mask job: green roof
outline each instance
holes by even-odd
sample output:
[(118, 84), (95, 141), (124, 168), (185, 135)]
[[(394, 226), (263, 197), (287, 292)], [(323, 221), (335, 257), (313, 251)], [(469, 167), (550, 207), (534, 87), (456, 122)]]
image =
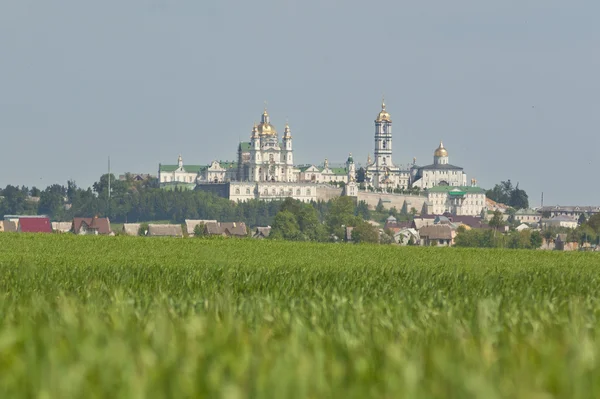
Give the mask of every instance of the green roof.
[(346, 175), (346, 173), (347, 173), (345, 168), (330, 168), (336, 176), (337, 175)]
[[(428, 189), (428, 192), (439, 193), (449, 193), (450, 195), (455, 195), (476, 194), (484, 194), (485, 190), (479, 187), (473, 186), (435, 186)], [(453, 194), (452, 191), (455, 190)]]
[(236, 169), (238, 164), (236, 162), (224, 161), (220, 161), (219, 164), (222, 168), (227, 169)]
[(172, 182), (166, 182), (164, 183), (160, 183), (160, 188), (164, 189), (168, 191), (173, 191), (178, 188), (188, 190), (192, 190), (196, 187), (196, 183), (173, 182)]
[(241, 151), (250, 151), (251, 149), (251, 143), (249, 142), (240, 142), (240, 147)]
[[(203, 170), (207, 168), (207, 166), (205, 165), (184, 165), (183, 168), (185, 172), (192, 173), (198, 173)], [(159, 171), (162, 172), (173, 172), (177, 170), (179, 168), (178, 165), (165, 165), (161, 164), (159, 167)]]

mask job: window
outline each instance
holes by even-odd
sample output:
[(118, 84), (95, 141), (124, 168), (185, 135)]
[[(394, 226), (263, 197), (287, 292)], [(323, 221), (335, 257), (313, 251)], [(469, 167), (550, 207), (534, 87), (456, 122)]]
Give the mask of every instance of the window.
[(311, 194), (311, 190), (309, 189), (307, 189), (306, 194), (308, 196), (312, 195)]
[(240, 189), (238, 188), (236, 188), (235, 192), (238, 196), (240, 193)]
[(299, 196), (301, 195), (301, 190), (299, 189), (296, 190), (296, 195)]
[(250, 188), (247, 188), (246, 191), (246, 195), (250, 195), (251, 191), (250, 193)]

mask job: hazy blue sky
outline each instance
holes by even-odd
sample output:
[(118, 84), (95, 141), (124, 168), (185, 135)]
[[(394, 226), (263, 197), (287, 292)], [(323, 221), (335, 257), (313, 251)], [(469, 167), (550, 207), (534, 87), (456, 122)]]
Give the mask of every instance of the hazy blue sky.
[(287, 117), (292, 128), (296, 163), (343, 162), (350, 151), (362, 164), (373, 150), (373, 125), (383, 93), (394, 123), (394, 161), (405, 165), (415, 156), (419, 164), (431, 163), (434, 150), (442, 139), (449, 151), (451, 163), (464, 167), (484, 188), (509, 178), (529, 193), (531, 205), (538, 205), (543, 190), (546, 204), (600, 204), (600, 23), (600, 2), (552, 0), (454, 1), (257, 0), (253, 1), (203, 0), (0, 0), (0, 131), (2, 139), (0, 187), (9, 183), (42, 186), (71, 179), (86, 187), (104, 173), (109, 154), (115, 172), (157, 172), (158, 163), (175, 163), (180, 152), (188, 164), (206, 164), (215, 159), (234, 159), (239, 139), (248, 140), (253, 122), (259, 118), (266, 99), (272, 120), (280, 132)]

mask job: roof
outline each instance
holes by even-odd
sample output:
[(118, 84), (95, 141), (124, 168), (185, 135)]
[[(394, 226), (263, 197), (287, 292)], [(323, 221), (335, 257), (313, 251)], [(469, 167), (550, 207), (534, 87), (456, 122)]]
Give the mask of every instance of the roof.
[(418, 169), (423, 170), (463, 170), (463, 168), (461, 167), (448, 164), (431, 164), (429, 165), (423, 166), (418, 168)]
[(257, 238), (261, 237), (266, 238), (270, 235), (271, 227), (256, 227), (253, 236), (255, 238)]
[(206, 234), (211, 235), (217, 235), (232, 236), (243, 237), (247, 236), (246, 226), (244, 222), (212, 223), (206, 223), (205, 228)]
[(459, 193), (463, 195), (467, 193), (472, 194), (485, 194), (485, 190), (479, 187), (475, 186), (448, 186), (438, 185), (428, 189), (428, 192), (433, 193), (447, 193), (452, 194), (452, 192)]
[(249, 151), (252, 149), (251, 143), (249, 142), (240, 142), (239, 147), (239, 148), (242, 152)]
[(564, 215), (560, 215), (546, 220), (551, 222), (554, 221), (558, 221), (573, 222), (577, 222), (577, 220), (570, 216)]
[(73, 225), (72, 230), (75, 234), (79, 234), (82, 224), (86, 224), (88, 229), (95, 230), (100, 234), (111, 234), (110, 222), (108, 218), (100, 218), (96, 217), (92, 218), (85, 218), (77, 217), (73, 219)]
[(226, 161), (219, 161), (219, 166), (227, 170), (228, 169), (236, 169), (238, 164), (236, 162)]
[(472, 228), (484, 228), (489, 227), (482, 218), (477, 216), (463, 215), (459, 215), (443, 214), (451, 222), (456, 224), (462, 224), (468, 226)]
[(546, 212), (547, 211), (551, 211), (574, 212), (596, 213), (600, 212), (600, 206), (561, 206), (555, 205), (557, 206), (546, 206), (542, 207), (540, 211)]
[[(190, 173), (198, 173), (208, 168), (208, 166), (204, 165), (184, 165), (183, 168), (185, 172)], [(174, 172), (178, 170), (180, 166), (176, 165), (166, 165), (160, 164), (159, 167), (159, 171), (162, 172)]]
[(420, 218), (418, 219), (414, 219), (412, 224), (413, 224), (415, 229), (419, 230), (423, 227), (427, 226), (432, 225), (434, 224), (435, 218)]
[(419, 233), (421, 237), (427, 237), (431, 240), (441, 239), (445, 239), (449, 240), (452, 239), (452, 233), (453, 229), (449, 225), (439, 224), (437, 225), (432, 225), (423, 227), (419, 229)]
[(51, 233), (52, 230), (49, 218), (45, 217), (46, 218), (31, 218), (23, 217), (19, 219), (19, 225), (18, 229), (20, 232), (39, 233)]
[(541, 214), (536, 211), (532, 209), (520, 209), (515, 212), (515, 215), (533, 215), (538, 216)]
[[(335, 175), (346, 175), (347, 173), (346, 169), (341, 167), (329, 167), (328, 169)], [(323, 173), (324, 169), (320, 168), (319, 168)]]
[(148, 236), (161, 236), (178, 237), (182, 237), (183, 235), (182, 229), (181, 225), (177, 224), (148, 224)]
[(217, 220), (197, 220), (185, 219), (186, 228), (188, 235), (192, 235), (194, 234), (194, 230), (197, 225), (203, 224), (205, 225), (209, 223), (217, 223)]
[(53, 231), (61, 232), (63, 233), (70, 232), (70, 231), (72, 227), (72, 222), (52, 222), (51, 225)]
[(17, 230), (17, 224), (15, 221), (5, 220), (3, 221), (4, 231), (5, 232), (16, 232)]
[(136, 236), (139, 234), (139, 230), (141, 226), (141, 223), (124, 223), (122, 229), (122, 231), (125, 235)]

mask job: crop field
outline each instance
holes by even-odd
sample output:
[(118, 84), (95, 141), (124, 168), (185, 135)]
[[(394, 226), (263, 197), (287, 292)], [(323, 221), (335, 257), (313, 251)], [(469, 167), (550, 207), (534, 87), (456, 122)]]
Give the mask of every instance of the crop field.
[(504, 250), (447, 249), (240, 240), (158, 239), (143, 237), (86, 237), (70, 235), (36, 235), (0, 233), (0, 398), (161, 398), (540, 398), (600, 398), (600, 258), (599, 254)]

